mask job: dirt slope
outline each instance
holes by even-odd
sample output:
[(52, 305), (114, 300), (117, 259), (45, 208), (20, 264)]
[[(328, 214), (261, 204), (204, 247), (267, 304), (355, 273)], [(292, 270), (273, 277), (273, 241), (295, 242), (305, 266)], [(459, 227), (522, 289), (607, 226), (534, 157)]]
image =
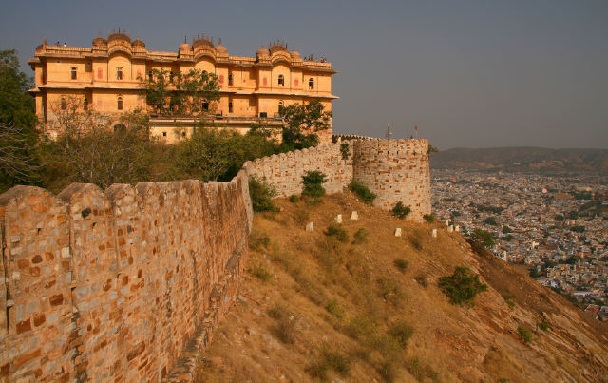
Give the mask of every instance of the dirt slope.
[[(200, 382), (305, 382), (309, 381), (364, 382), (376, 381), (499, 382), (608, 382), (608, 325), (587, 317), (570, 303), (503, 262), (489, 256), (477, 255), (459, 233), (449, 233), (439, 224), (404, 222), (359, 202), (349, 193), (324, 198), (321, 203), (279, 201), (281, 212), (256, 215), (251, 241), (247, 275), (242, 283), (238, 302), (223, 323), (203, 359), (204, 368), (197, 377)], [(465, 266), (481, 276), (489, 288), (475, 297), (474, 305), (453, 305), (438, 286), (439, 278), (451, 275), (457, 266)], [(343, 223), (333, 227), (333, 235), (326, 234), (337, 214), (343, 214)], [(306, 223), (313, 221), (315, 231), (305, 232)], [(358, 211), (359, 220), (350, 221), (351, 211)], [(397, 226), (403, 229), (402, 237), (393, 236)], [(432, 238), (432, 228), (438, 228), (438, 238)]]

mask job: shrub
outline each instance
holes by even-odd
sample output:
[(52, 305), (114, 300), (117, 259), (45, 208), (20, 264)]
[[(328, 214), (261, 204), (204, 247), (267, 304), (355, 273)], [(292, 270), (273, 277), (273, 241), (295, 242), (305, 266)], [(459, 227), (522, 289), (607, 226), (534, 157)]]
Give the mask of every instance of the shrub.
[(350, 145), (347, 143), (341, 143), (340, 148), (342, 159), (347, 160), (350, 156), (351, 154), (350, 149)]
[(342, 307), (341, 307), (335, 299), (333, 299), (327, 304), (326, 309), (330, 314), (334, 315), (337, 319), (342, 319), (344, 315), (344, 311)]
[(400, 271), (404, 272), (407, 268), (409, 263), (406, 259), (400, 258), (393, 260), (393, 262), (394, 266), (398, 268)]
[(344, 228), (342, 228), (340, 224), (333, 222), (332, 222), (325, 233), (325, 235), (329, 236), (330, 237), (334, 237), (340, 241), (343, 242), (348, 242), (349, 238), (349, 236), (347, 232)]
[(455, 304), (472, 303), (475, 296), (479, 293), (487, 290), (487, 286), (480, 281), (478, 276), (465, 267), (460, 267), (456, 268), (452, 276), (439, 278), (439, 286), (450, 299), (451, 302)]
[(349, 185), (349, 189), (354, 193), (364, 202), (368, 204), (372, 204), (372, 203), (377, 196), (373, 193), (370, 190), (366, 185), (361, 182), (354, 180), (352, 180)]
[(270, 185), (266, 182), (265, 178), (260, 179), (254, 176), (249, 178), (249, 189), (250, 195), (252, 202), (253, 208), (255, 212), (272, 211), (276, 211), (278, 210), (274, 203), (273, 199), (277, 194), (276, 190)]
[(364, 228), (360, 228), (354, 233), (352, 244), (366, 243), (368, 240), (369, 235), (368, 231)]
[(282, 342), (288, 344), (292, 344), (295, 339), (295, 322), (293, 314), (284, 307), (279, 305), (276, 305), (268, 311), (269, 316), (275, 319), (277, 323), (273, 330), (274, 335)]
[(413, 328), (406, 323), (401, 321), (399, 321), (390, 326), (388, 333), (392, 338), (394, 338), (401, 348), (404, 349), (406, 348), (410, 337), (412, 336), (414, 331)]
[(326, 175), (316, 169), (315, 171), (308, 171), (303, 177), (302, 175), (302, 180), (304, 185), (302, 195), (314, 198), (318, 198), (326, 194), (322, 184), (327, 181)]
[(544, 332), (545, 332), (550, 329), (552, 327), (550, 323), (544, 319), (542, 321), (537, 324), (537, 327)]
[(472, 239), (482, 244), (484, 247), (489, 248), (493, 246), (494, 246), (495, 242), (493, 235), (489, 232), (482, 229), (475, 229), (471, 236)]
[(424, 220), (429, 223), (433, 223), (435, 220), (435, 218), (433, 214), (425, 214), (423, 217)]
[(268, 248), (268, 247), (270, 243), (270, 237), (267, 235), (261, 235), (263, 236), (256, 235), (252, 235), (251, 237), (250, 235), (249, 245), (249, 249), (257, 251), (263, 248)]
[(331, 370), (345, 377), (350, 371), (350, 362), (349, 358), (335, 351), (324, 350), (315, 362), (305, 369), (310, 375), (324, 381), (328, 379), (327, 373)]
[(258, 264), (250, 268), (249, 272), (255, 277), (265, 282), (272, 278), (272, 275), (262, 264)]
[(289, 200), (290, 202), (295, 203), (299, 201), (300, 200), (298, 196), (297, 195), (293, 195), (291, 196), (290, 196)]
[(530, 330), (525, 326), (523, 325), (519, 325), (517, 329), (518, 334), (521, 336), (522, 341), (526, 344), (530, 343), (532, 340), (532, 334)]
[(422, 245), (420, 239), (416, 237), (411, 237), (409, 238), (410, 242), (414, 248), (415, 249), (419, 251), (422, 250)]
[(403, 202), (402, 201), (398, 201), (391, 211), (392, 212), (392, 216), (396, 217), (400, 219), (405, 219), (409, 214), (411, 210), (409, 206), (405, 206)]

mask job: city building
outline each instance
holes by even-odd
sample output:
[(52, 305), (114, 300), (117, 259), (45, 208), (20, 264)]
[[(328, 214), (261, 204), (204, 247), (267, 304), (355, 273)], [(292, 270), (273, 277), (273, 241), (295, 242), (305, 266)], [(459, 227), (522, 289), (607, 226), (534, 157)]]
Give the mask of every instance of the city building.
[[(285, 42), (274, 42), (267, 48), (263, 46), (256, 51), (255, 57), (231, 56), (222, 44), (209, 37), (199, 36), (191, 44), (184, 41), (176, 52), (149, 50), (140, 38), (132, 40), (129, 35), (119, 30), (106, 38), (98, 37), (94, 39), (91, 47), (75, 47), (60, 43), (50, 44), (45, 40), (36, 48), (35, 55), (28, 63), (35, 72), (35, 85), (29, 92), (35, 97), (37, 114), (42, 128), (52, 139), (62, 132), (57, 122), (62, 110), (69, 109), (76, 99), (79, 108), (92, 110), (111, 117), (116, 125), (120, 114), (140, 108), (150, 113), (152, 133), (169, 143), (189, 135), (196, 124), (193, 118), (167, 118), (155, 115), (146, 105), (142, 84), (142, 80), (151, 75), (154, 69), (176, 73), (185, 73), (194, 68), (216, 74), (219, 82), (220, 99), (212, 105), (202, 104), (207, 113), (204, 120), (219, 127), (227, 127), (244, 131), (248, 130), (252, 124), (263, 124), (269, 127), (281, 128), (282, 122), (278, 114), (281, 107), (298, 103), (303, 104), (318, 99), (327, 111), (331, 111), (333, 99), (338, 98), (332, 94), (332, 75), (336, 73), (325, 59), (314, 59), (312, 55), (302, 58), (297, 51), (288, 49)], [(320, 132), (320, 142), (330, 142), (331, 130)]]

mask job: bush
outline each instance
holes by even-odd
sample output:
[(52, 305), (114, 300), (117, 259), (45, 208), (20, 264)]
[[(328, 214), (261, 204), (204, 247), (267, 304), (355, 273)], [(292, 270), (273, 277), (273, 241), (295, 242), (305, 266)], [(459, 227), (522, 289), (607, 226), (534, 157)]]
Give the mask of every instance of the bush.
[(423, 217), (424, 220), (429, 223), (433, 223), (435, 220), (435, 218), (433, 214), (425, 214)]
[(368, 231), (364, 228), (359, 228), (355, 233), (353, 237), (354, 237), (352, 243), (353, 244), (366, 243), (368, 240), (369, 235)]
[(275, 205), (273, 199), (277, 194), (276, 190), (270, 185), (266, 182), (265, 178), (259, 179), (253, 175), (249, 180), (249, 191), (253, 206), (254, 212), (273, 211), (278, 211), (278, 209)]
[(521, 337), (522, 341), (526, 344), (530, 343), (532, 340), (532, 334), (530, 330), (525, 326), (523, 325), (519, 325), (517, 331), (518, 333)]
[(409, 214), (411, 210), (409, 206), (405, 206), (403, 202), (399, 200), (396, 204), (391, 211), (392, 212), (392, 216), (396, 217), (400, 219), (405, 219)]
[(273, 334), (282, 342), (288, 344), (294, 343), (295, 337), (295, 324), (294, 315), (290, 312), (284, 307), (279, 305), (277, 305), (272, 308), (268, 311), (269, 316), (275, 319), (277, 323), (273, 330)]
[(371, 192), (367, 186), (361, 182), (354, 180), (352, 180), (349, 185), (349, 189), (354, 193), (364, 202), (368, 204), (372, 204), (377, 195)]
[(410, 337), (412, 336), (414, 331), (413, 328), (404, 322), (395, 322), (389, 329), (388, 334), (393, 338), (394, 338), (401, 348), (404, 349), (406, 348)]
[(551, 324), (544, 319), (542, 321), (537, 324), (537, 327), (544, 332), (552, 328)]
[(495, 244), (495, 240), (492, 234), (492, 233), (489, 232), (482, 229), (475, 229), (471, 236), (472, 239), (480, 243), (485, 247), (487, 248), (491, 248)]
[(334, 237), (340, 241), (343, 242), (348, 242), (349, 238), (349, 236), (346, 230), (342, 228), (340, 224), (334, 222), (330, 224), (330, 225), (325, 233), (325, 235), (329, 236), (330, 237)]
[(407, 268), (409, 264), (409, 263), (406, 259), (400, 258), (393, 260), (393, 262), (394, 266), (398, 268), (400, 271), (404, 272)]
[(324, 381), (328, 379), (327, 373), (331, 370), (345, 377), (350, 371), (350, 362), (349, 358), (337, 352), (326, 350), (324, 350), (315, 362), (305, 369), (310, 375)]
[(415, 237), (409, 237), (410, 243), (411, 243), (415, 250), (419, 251), (422, 250), (422, 244), (419, 238)]
[(455, 304), (472, 303), (475, 296), (479, 293), (487, 290), (487, 286), (480, 281), (478, 276), (465, 267), (456, 267), (453, 275), (449, 277), (442, 277), (439, 281), (439, 286), (450, 299), (451, 302)]
[(258, 264), (250, 268), (250, 273), (255, 277), (265, 282), (272, 278), (272, 274), (267, 270), (266, 270), (262, 264)]
[(302, 195), (314, 198), (319, 198), (326, 194), (322, 184), (327, 181), (326, 175), (316, 169), (315, 171), (308, 171), (303, 177), (302, 175), (302, 180), (304, 185)]

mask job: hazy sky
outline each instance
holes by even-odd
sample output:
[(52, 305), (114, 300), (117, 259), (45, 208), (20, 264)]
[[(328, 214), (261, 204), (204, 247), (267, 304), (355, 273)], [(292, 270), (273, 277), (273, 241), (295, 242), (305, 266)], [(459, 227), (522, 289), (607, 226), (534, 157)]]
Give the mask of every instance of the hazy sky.
[(313, 54), (326, 57), (338, 72), (333, 79), (333, 92), (341, 98), (334, 102), (334, 132), (384, 137), (389, 123), (395, 139), (411, 136), (414, 123), (419, 127), (419, 137), (426, 137), (438, 148), (512, 146), (579, 147), (608, 148), (608, 0), (602, 0), (454, 0), (336, 1), (328, 0), (286, 1), (268, 0), (212, 1), (124, 1), (8, 0), (0, 7), (0, 49), (17, 49), (24, 69), (31, 73), (25, 64), (46, 35), (49, 43), (59, 41), (74, 46), (90, 47), (92, 40), (100, 34), (104, 37), (119, 27), (144, 41), (148, 49), (177, 51), (180, 43), (200, 33), (220, 38), (230, 54), (254, 56), (256, 49), (272, 40), (282, 39), (303, 55)]

